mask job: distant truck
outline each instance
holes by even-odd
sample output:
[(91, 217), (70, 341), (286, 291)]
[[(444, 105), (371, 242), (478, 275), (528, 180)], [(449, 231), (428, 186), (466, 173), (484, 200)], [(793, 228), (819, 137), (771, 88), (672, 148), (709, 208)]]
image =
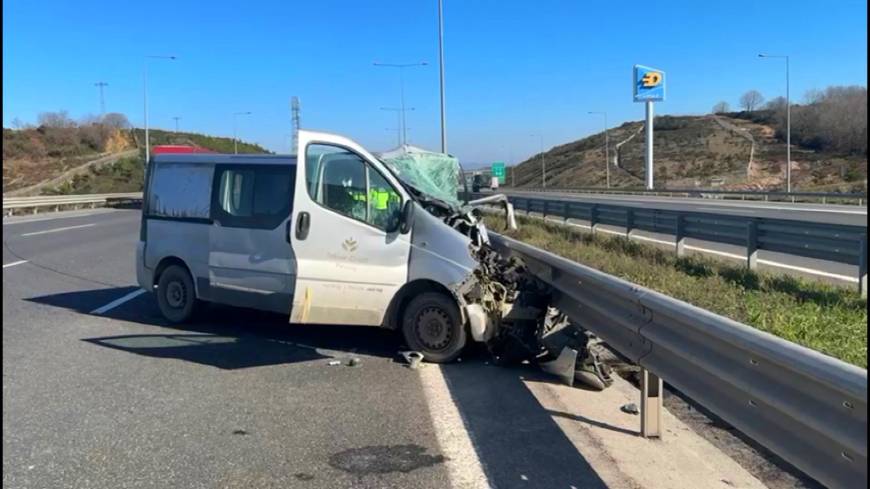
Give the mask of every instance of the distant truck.
[(496, 176), (492, 176), (494, 177), (491, 177), (490, 189), (494, 191), (498, 189), (499, 187), (499, 178)]
[(484, 184), (484, 179), (482, 175), (480, 174), (476, 174), (473, 176), (472, 185), (472, 191), (475, 192), (480, 192), (481, 188)]

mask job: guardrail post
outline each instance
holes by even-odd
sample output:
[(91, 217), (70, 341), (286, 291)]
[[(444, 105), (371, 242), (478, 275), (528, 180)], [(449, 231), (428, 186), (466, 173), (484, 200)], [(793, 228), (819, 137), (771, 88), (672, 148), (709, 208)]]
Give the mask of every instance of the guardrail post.
[(661, 378), (644, 368), (641, 369), (641, 406), (640, 410), (641, 418), (641, 435), (645, 438), (660, 438), (661, 436), (663, 401), (663, 382)]
[(628, 208), (626, 212), (626, 239), (631, 240), (632, 233), (634, 226), (634, 213), (632, 208)]
[(590, 209), (590, 226), (591, 232), (594, 236), (596, 230), (597, 220), (597, 210), (598, 206), (595, 204), (593, 204)]
[(683, 215), (677, 215), (676, 218), (675, 243), (675, 250), (677, 257), (681, 257), (685, 256), (685, 221)]
[(867, 235), (861, 236), (859, 252), (859, 263), (858, 280), (859, 292), (862, 298), (867, 298), (868, 274), (868, 256)]
[(758, 246), (758, 239), (757, 230), (758, 228), (757, 221), (752, 220), (747, 223), (747, 241), (746, 245), (747, 251), (747, 267), (751, 270), (757, 270)]

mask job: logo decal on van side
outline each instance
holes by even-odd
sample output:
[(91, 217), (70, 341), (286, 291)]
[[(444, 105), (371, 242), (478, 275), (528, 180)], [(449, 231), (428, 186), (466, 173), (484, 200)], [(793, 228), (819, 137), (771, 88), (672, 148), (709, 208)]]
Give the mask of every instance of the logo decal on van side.
[(342, 248), (346, 251), (351, 253), (356, 251), (358, 247), (358, 243), (353, 237), (345, 239), (342, 244)]

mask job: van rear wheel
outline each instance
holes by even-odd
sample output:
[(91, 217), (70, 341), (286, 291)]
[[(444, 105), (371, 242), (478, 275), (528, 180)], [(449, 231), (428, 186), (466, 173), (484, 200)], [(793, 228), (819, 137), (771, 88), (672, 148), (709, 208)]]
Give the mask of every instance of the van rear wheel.
[(157, 292), (158, 306), (163, 316), (172, 323), (182, 323), (191, 319), (196, 311), (198, 304), (192, 279), (186, 269), (177, 265), (171, 265), (164, 270), (159, 279)]
[(425, 360), (436, 363), (447, 363), (457, 358), (466, 344), (466, 331), (462, 324), (460, 314), (454, 300), (444, 294), (435, 292), (426, 292), (412, 299), (405, 309), (402, 320), (402, 329), (405, 340), (410, 348), (423, 354)]

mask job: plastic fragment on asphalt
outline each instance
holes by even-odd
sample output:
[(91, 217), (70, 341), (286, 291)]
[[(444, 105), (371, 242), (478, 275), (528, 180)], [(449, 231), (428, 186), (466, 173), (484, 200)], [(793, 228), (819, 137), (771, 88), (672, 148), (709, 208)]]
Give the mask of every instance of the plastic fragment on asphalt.
[(409, 368), (415, 370), (422, 367), (422, 361), (424, 357), (422, 353), (414, 351), (404, 351), (400, 353), (405, 360), (409, 364)]
[(336, 366), (341, 365), (341, 361), (337, 360), (332, 360), (334, 361), (329, 361), (328, 364), (330, 366)]
[(639, 414), (639, 410), (636, 404), (634, 403), (629, 403), (622, 406), (621, 406), (620, 410), (626, 413), (630, 414), (635, 415)]

